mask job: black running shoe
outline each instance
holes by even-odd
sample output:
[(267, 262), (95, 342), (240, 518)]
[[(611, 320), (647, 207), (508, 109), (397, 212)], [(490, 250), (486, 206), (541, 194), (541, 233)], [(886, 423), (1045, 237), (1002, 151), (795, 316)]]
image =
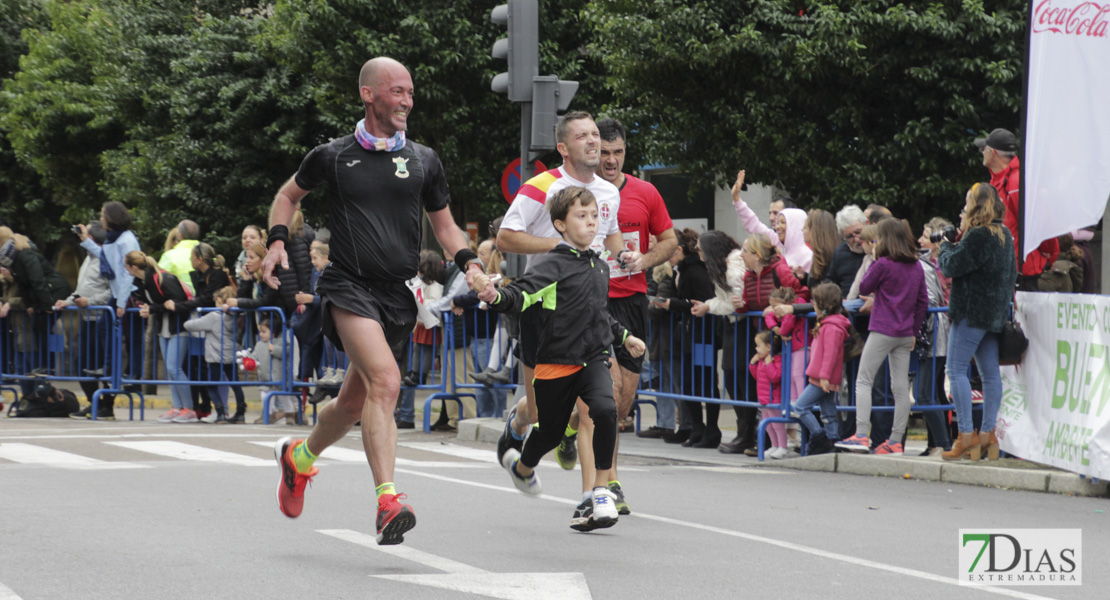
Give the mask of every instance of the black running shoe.
[(71, 418), (78, 419), (91, 419), (91, 415), (92, 409), (91, 404), (77, 412), (72, 413), (68, 416)]
[(511, 448), (522, 451), (523, 447), (523, 440), (518, 440), (514, 437), (511, 425), (515, 417), (516, 410), (515, 406), (510, 412), (507, 418), (503, 432), (497, 443), (497, 456), (498, 464), (501, 464), (506, 451)]
[(576, 446), (577, 434), (567, 436), (564, 432), (564, 436), (555, 450), (555, 457), (560, 467), (566, 470), (573, 470), (577, 464), (578, 456), (578, 452)]
[(573, 514), (570, 526), (574, 530), (582, 532), (587, 532), (591, 531), (595, 528), (591, 521), (593, 511), (592, 496), (583, 500), (577, 505)]

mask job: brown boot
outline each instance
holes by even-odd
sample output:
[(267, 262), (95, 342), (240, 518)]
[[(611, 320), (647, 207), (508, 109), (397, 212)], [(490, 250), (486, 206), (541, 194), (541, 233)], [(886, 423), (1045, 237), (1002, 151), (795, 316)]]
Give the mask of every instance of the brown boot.
[(982, 447), (985, 448), (988, 460), (994, 461), (999, 459), (999, 446), (998, 441), (993, 430), (992, 431), (981, 434), (980, 438)]
[(962, 460), (966, 455), (972, 461), (980, 461), (981, 447), (980, 439), (977, 433), (973, 432), (971, 433), (960, 433), (951, 450), (942, 453), (942, 459), (950, 461)]

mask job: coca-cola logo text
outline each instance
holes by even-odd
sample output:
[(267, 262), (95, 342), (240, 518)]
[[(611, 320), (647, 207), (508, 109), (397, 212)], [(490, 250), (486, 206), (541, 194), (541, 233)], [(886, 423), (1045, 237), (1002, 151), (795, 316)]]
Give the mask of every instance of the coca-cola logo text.
[(1082, 2), (1072, 7), (1061, 7), (1053, 6), (1052, 0), (1044, 0), (1035, 7), (1033, 18), (1033, 33), (1050, 32), (1071, 35), (1105, 38), (1110, 24), (1110, 1), (1102, 4), (1091, 2)]

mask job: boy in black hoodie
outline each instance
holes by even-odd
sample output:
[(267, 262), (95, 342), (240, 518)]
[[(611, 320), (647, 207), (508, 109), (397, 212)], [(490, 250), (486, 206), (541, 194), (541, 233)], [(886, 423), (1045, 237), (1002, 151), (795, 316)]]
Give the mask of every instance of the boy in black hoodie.
[(607, 309), (609, 273), (605, 260), (588, 248), (596, 235), (598, 224), (598, 206), (593, 194), (585, 188), (571, 187), (559, 192), (547, 202), (547, 210), (564, 240), (548, 253), (537, 259), (528, 274), (498, 291), (484, 274), (475, 277), (474, 286), (481, 300), (498, 312), (520, 312), (532, 304), (540, 304), (543, 310), (535, 373), (536, 402), (539, 417), (538, 428), (530, 433), (521, 453), (509, 448), (502, 461), (517, 488), (528, 494), (538, 495), (542, 490), (534, 469), (544, 455), (559, 445), (577, 398), (582, 398), (595, 425), (593, 448), (598, 476), (594, 483), (592, 514), (585, 523), (572, 523), (572, 527), (582, 531), (612, 526), (618, 519), (614, 496), (607, 486), (606, 472), (610, 469), (616, 438), (616, 416), (609, 365), (610, 347), (615, 341), (624, 345), (633, 356), (640, 356), (645, 350), (644, 342), (632, 335), (609, 315)]

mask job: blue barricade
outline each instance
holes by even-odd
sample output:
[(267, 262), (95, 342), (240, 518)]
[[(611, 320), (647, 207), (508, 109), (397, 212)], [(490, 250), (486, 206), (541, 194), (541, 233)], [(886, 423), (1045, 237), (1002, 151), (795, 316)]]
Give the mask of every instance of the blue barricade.
[(110, 333), (116, 326), (116, 316), (113, 308), (105, 306), (90, 306), (85, 308), (70, 307), (64, 310), (29, 315), (22, 311), (13, 311), (0, 321), (0, 378), (4, 382), (15, 382), (19, 386), (4, 385), (0, 388), (15, 395), (14, 408), (21, 394), (28, 393), (39, 379), (67, 381), (89, 382), (97, 384), (111, 382), (111, 368), (115, 342)]
[[(781, 404), (760, 405), (747, 367), (753, 355), (752, 337), (766, 326), (761, 312), (750, 312), (739, 315), (696, 317), (672, 313), (658, 322), (649, 322), (649, 338), (660, 336), (671, 341), (659, 357), (650, 357), (652, 373), (647, 376), (655, 387), (638, 390), (638, 397), (667, 398), (678, 401), (706, 402), (761, 409), (768, 408), (781, 410), (781, 417), (760, 420), (758, 428), (758, 457), (763, 460), (765, 429), (771, 422), (800, 423), (799, 419), (791, 414), (791, 400), (797, 397), (800, 391), (794, 391), (791, 379), (792, 359), (791, 340), (782, 340), (782, 363)], [(922, 365), (916, 355), (911, 361), (911, 373), (917, 373), (912, 388), (915, 400), (910, 411), (938, 413), (955, 409), (951, 402), (936, 402), (944, 367), (938, 364), (936, 352), (944, 354), (946, 349), (936, 347), (937, 335), (944, 327), (938, 325), (939, 315), (947, 312), (947, 307), (929, 308), (928, 318), (933, 320), (931, 350), (926, 354), (927, 362)], [(846, 397), (843, 393), (838, 394), (837, 411), (841, 413), (855, 413), (855, 387), (849, 384)], [(893, 412), (894, 407), (888, 379), (884, 383), (889, 404), (872, 406), (873, 412)], [(808, 364), (809, 329), (813, 326), (816, 315), (812, 312), (807, 317), (804, 357)], [(720, 349), (725, 364), (720, 365), (725, 381), (718, 386), (716, 356)], [(848, 365), (850, 382), (854, 381), (859, 359)], [(802, 426), (803, 446), (808, 434)], [(719, 397), (722, 388), (729, 398)], [(637, 418), (637, 430), (641, 427)]]

